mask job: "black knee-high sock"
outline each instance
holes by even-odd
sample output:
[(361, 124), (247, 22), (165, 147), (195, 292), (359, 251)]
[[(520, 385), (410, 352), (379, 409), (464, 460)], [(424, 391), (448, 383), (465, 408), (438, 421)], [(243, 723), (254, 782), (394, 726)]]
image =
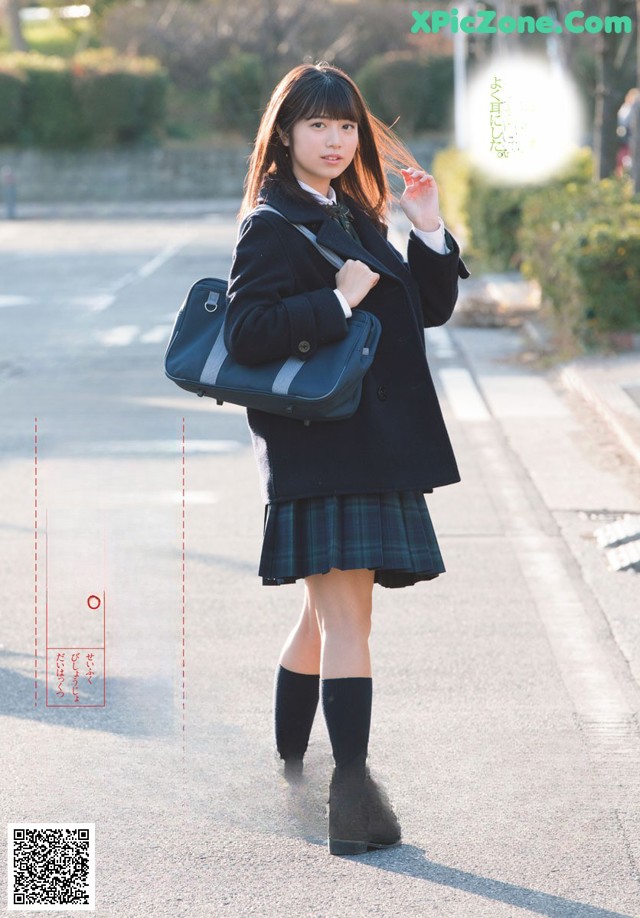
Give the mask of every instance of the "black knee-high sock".
[(274, 713), (276, 746), (282, 759), (302, 758), (307, 748), (319, 698), (319, 675), (295, 673), (279, 664), (276, 671), (274, 687)]
[(371, 720), (372, 698), (372, 677), (322, 678), (321, 685), (322, 704), (336, 767), (340, 769), (356, 765), (364, 765), (367, 755)]

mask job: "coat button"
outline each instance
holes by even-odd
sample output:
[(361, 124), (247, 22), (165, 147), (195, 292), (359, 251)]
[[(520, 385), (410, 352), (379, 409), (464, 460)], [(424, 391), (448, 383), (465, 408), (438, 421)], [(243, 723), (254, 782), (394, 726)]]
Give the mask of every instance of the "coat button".
[(379, 400), (383, 401), (387, 399), (387, 391), (385, 387), (384, 386), (380, 386), (377, 390), (377, 396)]
[(298, 350), (302, 353), (307, 353), (310, 349), (310, 344), (307, 340), (303, 340), (299, 342), (298, 346)]

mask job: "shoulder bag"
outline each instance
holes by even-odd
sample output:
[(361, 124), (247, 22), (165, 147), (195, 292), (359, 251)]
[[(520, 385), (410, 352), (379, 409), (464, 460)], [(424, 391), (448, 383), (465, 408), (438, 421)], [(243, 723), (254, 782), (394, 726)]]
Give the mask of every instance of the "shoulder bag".
[[(166, 376), (185, 390), (213, 398), (219, 405), (227, 402), (299, 420), (303, 422), (337, 420), (351, 417), (357, 409), (361, 398), (363, 377), (371, 365), (381, 334), (381, 324), (373, 314), (358, 308), (348, 320), (348, 334), (340, 341), (321, 346), (306, 360), (293, 356), (254, 366), (237, 364), (225, 348), (223, 333), (227, 305), (227, 281), (217, 278), (203, 278), (192, 286), (177, 314), (164, 359)], [(314, 235), (307, 227), (292, 223), (337, 269), (345, 262), (335, 253), (318, 243)], [(288, 219), (269, 205), (261, 204), (253, 211), (270, 210)]]

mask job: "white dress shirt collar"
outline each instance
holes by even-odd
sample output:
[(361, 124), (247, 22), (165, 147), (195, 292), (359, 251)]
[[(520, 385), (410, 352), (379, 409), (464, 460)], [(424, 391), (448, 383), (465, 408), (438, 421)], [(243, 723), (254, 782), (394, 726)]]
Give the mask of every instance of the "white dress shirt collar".
[(310, 193), (322, 204), (331, 203), (336, 203), (337, 201), (336, 193), (334, 189), (330, 184), (328, 197), (323, 195), (310, 186), (297, 179), (300, 186), (305, 190)]

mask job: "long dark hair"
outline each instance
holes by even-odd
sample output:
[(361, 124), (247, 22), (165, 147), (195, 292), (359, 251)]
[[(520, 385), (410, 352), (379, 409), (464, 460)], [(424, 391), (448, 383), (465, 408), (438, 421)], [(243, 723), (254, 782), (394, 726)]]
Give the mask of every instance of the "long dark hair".
[(290, 70), (275, 87), (260, 122), (244, 185), (245, 194), (238, 217), (242, 218), (256, 206), (260, 188), (271, 180), (283, 181), (292, 196), (308, 201), (311, 195), (301, 188), (293, 172), (288, 148), (281, 142), (280, 133), (289, 134), (294, 124), (300, 120), (316, 117), (354, 121), (358, 126), (358, 145), (354, 159), (339, 177), (332, 182), (338, 197), (343, 193), (350, 194), (380, 229), (386, 224), (384, 218), (391, 193), (384, 170), (399, 174), (401, 167), (422, 168), (392, 130), (370, 112), (357, 86), (344, 71), (323, 61), (315, 64), (302, 64)]

